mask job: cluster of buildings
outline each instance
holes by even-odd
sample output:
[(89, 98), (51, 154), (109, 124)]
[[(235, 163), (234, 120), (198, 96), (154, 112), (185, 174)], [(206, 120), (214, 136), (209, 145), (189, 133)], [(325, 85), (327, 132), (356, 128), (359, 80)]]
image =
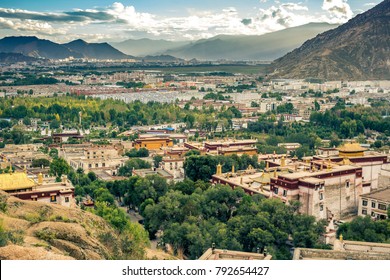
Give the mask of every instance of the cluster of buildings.
[(115, 180), (114, 176), (118, 175), (118, 171), (120, 167), (124, 166), (126, 162), (129, 158), (123, 155), (124, 153), (124, 144), (122, 142), (110, 145), (96, 145), (91, 143), (75, 144), (64, 144), (59, 147), (58, 152), (59, 157), (63, 157), (74, 170), (81, 169), (86, 173), (90, 172), (94, 172), (98, 178), (108, 180), (110, 177)]
[(222, 139), (220, 140), (207, 140), (202, 142), (190, 142), (184, 143), (184, 147), (185, 147), (191, 150), (196, 150), (200, 152), (200, 154), (221, 155), (231, 155), (235, 154), (240, 156), (244, 154), (251, 155), (257, 155), (257, 150), (256, 146), (257, 140), (251, 139), (244, 139), (240, 140), (236, 139)]
[[(249, 166), (247, 170), (235, 170), (234, 166), (230, 173), (222, 173), (222, 167), (217, 165), (217, 173), (210, 179), (213, 183), (226, 184), (234, 188), (241, 188), (250, 195), (259, 194), (269, 198), (279, 199), (285, 203), (300, 202), (300, 212), (316, 217), (317, 219), (340, 220), (356, 215), (368, 215), (376, 219), (386, 219), (390, 201), (388, 188), (390, 180), (390, 166), (388, 154), (370, 151), (356, 143), (346, 143), (338, 148), (319, 148), (316, 155), (299, 160), (288, 153), (301, 146), (297, 143), (281, 143), (289, 152), (283, 155), (274, 154), (258, 155), (256, 145), (258, 140), (250, 139), (222, 139), (216, 140), (188, 141), (188, 134), (175, 133), (175, 128), (169, 127), (139, 127), (128, 133), (137, 133), (138, 138), (133, 141), (113, 141), (109, 144), (80, 143), (72, 144), (62, 143), (62, 135), (52, 135), (59, 138), (52, 146), (58, 149), (58, 156), (63, 158), (75, 170), (82, 169), (85, 173), (94, 172), (101, 180), (119, 180), (118, 171), (130, 159), (124, 153), (134, 148), (138, 150), (142, 148), (149, 150), (149, 156), (143, 159), (151, 163), (152, 169), (132, 169), (132, 175), (145, 176), (154, 174), (173, 181), (179, 181), (185, 179), (184, 166), (186, 154), (192, 149), (203, 155), (246, 155), (257, 157), (258, 162), (265, 162), (265, 167), (262, 171)], [(13, 166), (19, 173), (28, 174), (30, 179), (37, 181), (39, 176), (50, 179), (48, 166), (31, 166), (34, 159), (52, 160), (43, 150), (43, 144), (28, 144), (26, 145), (7, 145), (0, 153), (1, 170)], [(155, 157), (160, 155), (160, 159), (155, 166)]]
[(296, 157), (291, 158), (286, 155), (271, 154), (258, 156), (266, 162), (266, 168), (262, 170), (257, 170), (250, 166), (247, 170), (232, 171), (223, 174), (221, 166), (217, 166), (217, 172), (212, 178), (213, 183), (225, 184), (235, 188), (241, 188), (250, 195), (259, 194), (269, 198), (279, 199), (285, 203), (300, 202), (300, 212), (306, 214), (314, 216), (318, 219), (337, 220), (342, 220), (349, 217), (359, 215), (363, 216), (368, 215), (376, 219), (387, 219), (387, 210), (390, 204), (389, 189), (386, 189), (389, 178), (388, 170), (390, 165), (387, 154), (383, 154), (366, 150), (356, 143), (347, 143), (336, 149), (332, 149), (332, 153), (322, 154), (310, 157), (306, 157), (300, 162)]

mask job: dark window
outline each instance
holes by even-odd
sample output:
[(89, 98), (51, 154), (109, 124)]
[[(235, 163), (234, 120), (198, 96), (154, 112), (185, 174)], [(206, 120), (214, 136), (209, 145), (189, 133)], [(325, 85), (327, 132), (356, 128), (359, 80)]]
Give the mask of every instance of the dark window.
[(278, 188), (274, 188), (274, 193), (277, 194), (278, 194)]
[(368, 201), (367, 200), (363, 200), (362, 203), (363, 206), (367, 206), (368, 205)]
[(383, 204), (379, 204), (378, 202), (378, 209), (382, 210), (386, 210), (386, 205)]
[(362, 209), (362, 213), (363, 215), (367, 215), (367, 209)]
[(348, 188), (350, 187), (350, 182), (348, 179), (345, 183), (345, 187)]
[(283, 196), (286, 197), (287, 195), (287, 190), (283, 190)]
[(324, 204), (320, 204), (320, 211), (323, 211), (324, 206), (322, 205)]
[(323, 200), (323, 193), (321, 191), (319, 194), (319, 200)]
[(372, 208), (375, 208), (376, 207), (376, 203), (374, 202), (372, 202), (371, 205)]
[(56, 202), (56, 195), (51, 195), (50, 200), (50, 202)]
[(69, 197), (65, 197), (65, 203), (68, 203), (69, 201)]

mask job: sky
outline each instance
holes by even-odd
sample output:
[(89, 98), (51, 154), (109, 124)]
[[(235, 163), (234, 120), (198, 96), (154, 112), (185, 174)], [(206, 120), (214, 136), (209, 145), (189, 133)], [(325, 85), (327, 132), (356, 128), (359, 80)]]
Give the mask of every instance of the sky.
[(220, 34), (237, 35), (259, 35), (312, 22), (324, 22), (336, 24), (344, 23), (356, 15), (365, 11), (380, 3), (380, 0), (232, 0), (126, 0), (119, 1), (97, 0), (41, 0), (37, 1), (27, 0), (0, 0), (0, 37), (11, 36), (35, 36), (62, 43), (81, 38), (89, 42), (117, 42), (129, 39), (137, 39), (144, 38), (174, 40), (196, 40), (213, 37)]

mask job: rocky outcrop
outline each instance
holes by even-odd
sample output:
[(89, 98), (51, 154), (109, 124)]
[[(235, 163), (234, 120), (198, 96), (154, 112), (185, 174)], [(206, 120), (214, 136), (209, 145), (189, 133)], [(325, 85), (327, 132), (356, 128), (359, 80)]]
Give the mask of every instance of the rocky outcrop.
[(81, 259), (85, 260), (112, 259), (122, 258), (122, 256), (120, 236), (105, 220), (91, 213), (78, 209), (72, 209), (57, 205), (46, 204), (33, 201), (23, 201), (8, 195), (4, 192), (0, 192), (0, 221), (2, 224), (2, 241), (4, 246), (0, 248), (0, 259), (4, 260), (7, 259)]
[(306, 41), (302, 46), (282, 57), (276, 60), (271, 64), (270, 71), (270, 78), (295, 78), (299, 79), (310, 78), (318, 78), (328, 80), (373, 80), (388, 79), (390, 76), (390, 0), (385, 0), (367, 12), (358, 15), (346, 23), (337, 28), (323, 33), (310, 40)]

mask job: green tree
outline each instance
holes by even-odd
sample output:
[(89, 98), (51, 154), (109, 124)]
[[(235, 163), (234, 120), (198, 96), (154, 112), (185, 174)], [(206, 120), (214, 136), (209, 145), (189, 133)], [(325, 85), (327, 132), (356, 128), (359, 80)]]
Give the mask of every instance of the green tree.
[(133, 158), (126, 162), (124, 166), (119, 168), (119, 175), (122, 176), (131, 176), (132, 174), (132, 170), (135, 169), (142, 169), (151, 168), (151, 164), (141, 159), (137, 158)]
[(71, 168), (66, 161), (62, 158), (55, 158), (57, 159), (53, 159), (53, 160), (50, 164), (50, 172), (49, 170), (50, 175), (55, 176), (59, 179), (62, 175), (66, 175), (70, 172)]
[(368, 216), (364, 217), (358, 217), (347, 223), (341, 224), (337, 232), (338, 235), (342, 234), (344, 239), (349, 240), (370, 242), (390, 243), (390, 220), (382, 220), (374, 221)]
[(315, 111), (319, 111), (320, 109), (320, 105), (317, 100), (315, 100), (314, 105), (314, 109)]
[(50, 128), (52, 129), (56, 129), (60, 128), (60, 122), (57, 120), (55, 119), (51, 121), (50, 124)]
[(49, 156), (55, 159), (56, 158), (58, 158), (58, 150), (55, 148), (51, 148), (49, 152)]
[(156, 155), (153, 157), (154, 167), (158, 168), (160, 163), (162, 162), (163, 157), (160, 155)]

